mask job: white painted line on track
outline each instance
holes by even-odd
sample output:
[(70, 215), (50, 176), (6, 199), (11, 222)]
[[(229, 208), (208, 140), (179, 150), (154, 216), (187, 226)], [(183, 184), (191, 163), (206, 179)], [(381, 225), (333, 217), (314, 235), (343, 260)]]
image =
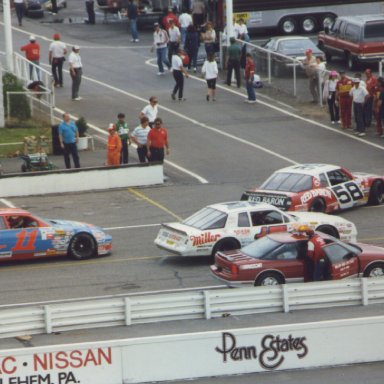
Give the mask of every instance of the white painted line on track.
[(118, 230), (129, 229), (133, 229), (150, 227), (154, 227), (161, 226), (161, 224), (146, 224), (142, 225), (137, 225), (125, 226), (113, 227), (103, 228), (103, 230), (108, 231)]
[(13, 203), (6, 199), (2, 198), (0, 199), (0, 203), (1, 203), (10, 208), (16, 208), (16, 207)]

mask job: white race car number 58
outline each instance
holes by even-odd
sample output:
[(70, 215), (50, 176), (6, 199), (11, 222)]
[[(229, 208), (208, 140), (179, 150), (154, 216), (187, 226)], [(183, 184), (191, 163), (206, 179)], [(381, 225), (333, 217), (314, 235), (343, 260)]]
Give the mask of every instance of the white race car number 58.
[(354, 204), (354, 202), (363, 199), (363, 194), (361, 190), (358, 185), (354, 182), (350, 181), (342, 184), (337, 185), (331, 188), (338, 200), (341, 207), (344, 208), (352, 207)]

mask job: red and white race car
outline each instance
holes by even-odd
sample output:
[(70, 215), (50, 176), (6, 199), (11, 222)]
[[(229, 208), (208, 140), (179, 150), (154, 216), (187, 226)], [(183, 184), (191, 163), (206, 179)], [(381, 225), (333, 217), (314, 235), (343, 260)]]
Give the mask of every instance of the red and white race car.
[(176, 222), (163, 224), (154, 243), (160, 248), (181, 256), (206, 256), (213, 255), (217, 252), (238, 249), (252, 242), (256, 239), (273, 232), (280, 232), (290, 230), (300, 224), (306, 224), (311, 228), (347, 241), (356, 241), (357, 231), (353, 223), (341, 217), (322, 213), (299, 212), (291, 214), (282, 211), (276, 207), (268, 204), (242, 201), (236, 201), (209, 205), (202, 209), (180, 223)]
[(365, 204), (376, 205), (383, 203), (384, 197), (384, 176), (349, 171), (338, 166), (325, 164), (302, 164), (283, 168), (273, 173), (260, 187), (246, 191), (242, 196), (241, 200), (269, 203), (284, 210), (295, 211), (331, 212), (346, 209)]

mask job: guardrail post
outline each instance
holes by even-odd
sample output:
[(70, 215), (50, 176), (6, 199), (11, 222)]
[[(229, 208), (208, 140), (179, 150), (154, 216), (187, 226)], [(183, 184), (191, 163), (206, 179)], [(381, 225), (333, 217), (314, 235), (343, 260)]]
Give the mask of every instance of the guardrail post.
[(289, 300), (288, 289), (287, 284), (282, 284), (281, 287), (282, 287), (282, 291), (283, 307), (284, 312), (287, 313), (289, 312)]
[(297, 74), (296, 70), (297, 66), (296, 67), (296, 62), (293, 62), (293, 83), (294, 81), (293, 88), (293, 93), (296, 98), (297, 95)]
[(49, 305), (45, 305), (44, 307), (44, 311), (45, 329), (47, 334), (51, 334), (52, 332), (52, 321), (51, 317), (52, 313), (51, 308)]
[(131, 300), (127, 297), (124, 298), (125, 312), (125, 325), (128, 326), (132, 324), (131, 311)]
[(363, 306), (367, 306), (369, 303), (368, 286), (368, 282), (367, 278), (361, 278), (361, 288), (362, 300), (362, 304)]
[(204, 305), (205, 315), (205, 319), (211, 319), (211, 315), (210, 300), (210, 296), (209, 291), (203, 291), (204, 297)]

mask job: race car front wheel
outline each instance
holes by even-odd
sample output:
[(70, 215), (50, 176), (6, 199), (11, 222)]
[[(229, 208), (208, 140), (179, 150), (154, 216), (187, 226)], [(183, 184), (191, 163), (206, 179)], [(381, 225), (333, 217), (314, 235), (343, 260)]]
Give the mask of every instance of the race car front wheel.
[(223, 239), (218, 242), (214, 247), (212, 253), (213, 258), (217, 252), (221, 252), (230, 251), (236, 249), (240, 249), (241, 247), (239, 243), (236, 239), (232, 238), (226, 238), (228, 239)]
[(273, 272), (268, 272), (261, 274), (255, 281), (254, 285), (257, 286), (267, 286), (284, 284), (284, 279), (280, 274)]
[(97, 254), (97, 248), (96, 243), (94, 239), (90, 234), (86, 233), (79, 233), (74, 236), (70, 243), (69, 248), (69, 255), (74, 258), (80, 260), (89, 258)]
[(364, 277), (383, 277), (384, 275), (384, 264), (382, 263), (376, 263), (374, 264), (369, 266), (364, 272)]
[(322, 225), (315, 229), (318, 231), (334, 237), (339, 239), (340, 238), (339, 233), (337, 229), (329, 225)]
[(370, 205), (378, 205), (383, 203), (384, 199), (384, 189), (383, 182), (378, 180), (376, 180), (373, 184), (370, 190), (368, 201), (369, 206)]
[(314, 200), (310, 206), (309, 209), (310, 212), (320, 212), (324, 213), (326, 210), (326, 205), (324, 200), (320, 198), (318, 198)]

